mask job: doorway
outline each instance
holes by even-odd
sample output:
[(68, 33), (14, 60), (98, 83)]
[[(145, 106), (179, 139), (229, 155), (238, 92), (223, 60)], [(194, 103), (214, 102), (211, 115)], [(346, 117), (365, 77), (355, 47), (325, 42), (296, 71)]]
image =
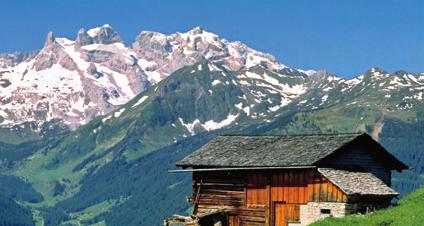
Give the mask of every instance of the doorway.
[(273, 226), (286, 226), (288, 225), (287, 212), (287, 204), (284, 202), (273, 202)]

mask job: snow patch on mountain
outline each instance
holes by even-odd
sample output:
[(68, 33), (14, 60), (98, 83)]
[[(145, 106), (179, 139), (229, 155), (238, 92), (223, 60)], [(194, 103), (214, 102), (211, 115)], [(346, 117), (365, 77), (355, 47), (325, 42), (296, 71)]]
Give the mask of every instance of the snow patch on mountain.
[(215, 71), (221, 71), (214, 65), (209, 63), (208, 65), (209, 71), (212, 71), (210, 72)]
[[(95, 27), (97, 28), (93, 28), (87, 31), (87, 34), (91, 36), (91, 37), (95, 37), (98, 33), (100, 31), (101, 27)], [(109, 27), (108, 23), (107, 25), (105, 25), (103, 26)]]
[(229, 125), (236, 120), (236, 118), (240, 115), (236, 114), (230, 114), (226, 117), (228, 118), (223, 119), (222, 121), (216, 122), (213, 120), (206, 121), (203, 125), (202, 123), (203, 128), (204, 128), (208, 131), (219, 129)]
[(229, 114), (226, 118), (221, 121), (217, 122), (213, 120), (209, 120), (204, 123), (201, 123), (199, 119), (195, 119), (193, 122), (189, 123), (184, 123), (184, 121), (182, 118), (178, 118), (179, 122), (184, 126), (191, 135), (196, 135), (195, 128), (201, 128), (207, 131), (210, 131), (222, 128), (229, 125), (235, 121), (239, 115), (240, 114)]
[(216, 79), (217, 80), (212, 81), (212, 86), (215, 86), (221, 83), (221, 81)]
[(122, 108), (120, 109), (115, 112), (114, 113), (114, 117), (116, 118), (120, 116), (126, 109), (124, 108)]
[(280, 104), (272, 107), (267, 108), (269, 109), (269, 111), (274, 112), (287, 105), (292, 101), (282, 98), (281, 97), (281, 101)]
[(143, 103), (148, 97), (149, 96), (144, 96), (140, 98), (132, 107), (133, 108), (134, 108)]

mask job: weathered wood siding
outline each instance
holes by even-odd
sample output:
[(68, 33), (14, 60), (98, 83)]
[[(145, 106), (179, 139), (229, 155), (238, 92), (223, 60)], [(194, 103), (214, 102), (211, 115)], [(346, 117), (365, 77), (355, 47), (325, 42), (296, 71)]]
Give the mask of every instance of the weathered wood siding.
[(308, 185), (308, 201), (323, 202), (347, 202), (347, 195), (340, 189), (332, 183), (327, 179), (315, 171), (310, 171), (309, 173), (310, 175)]
[(349, 150), (345, 152), (341, 155), (336, 155), (329, 158), (320, 164), (324, 166), (329, 166), (337, 168), (345, 168), (356, 167), (364, 169), (372, 173), (381, 180), (389, 186), (391, 182), (391, 171), (386, 168), (369, 152), (357, 147), (354, 147)]
[(201, 212), (208, 209), (213, 208), (217, 206), (227, 206), (233, 208), (243, 206), (245, 203), (245, 183), (244, 179), (232, 178), (228, 177), (228, 175), (210, 174), (204, 174), (205, 177), (202, 178), (198, 173), (194, 175), (199, 176), (194, 179), (193, 188), (193, 197), (196, 197), (196, 192), (198, 191), (198, 187), (201, 186), (200, 191), (200, 195), (198, 201), (198, 211)]
[(308, 174), (313, 171), (284, 171), (282, 172), (278, 172), (272, 173), (271, 187), (272, 197), (271, 201), (275, 202), (279, 201), (287, 203), (303, 204), (307, 202), (308, 193), (307, 186), (311, 179), (312, 174)]
[(193, 173), (193, 196), (195, 197), (199, 187), (201, 186), (195, 214), (201, 214), (212, 210), (221, 209), (227, 210), (231, 215), (230, 221), (232, 225), (273, 225), (275, 216), (283, 207), (285, 210), (285, 219), (293, 221), (299, 220), (300, 216), (299, 213), (300, 205), (305, 204), (310, 201), (335, 202), (347, 202), (347, 196), (337, 187), (322, 176), (314, 169), (308, 170), (289, 170), (249, 172), (245, 171), (233, 172), (197, 172)]
[(269, 202), (269, 191), (268, 178), (266, 174), (258, 173), (253, 173), (248, 175), (247, 174), (246, 196), (246, 203), (249, 205), (267, 205)]
[(247, 178), (245, 174), (235, 173), (193, 173), (193, 196), (195, 197), (199, 186), (201, 186), (199, 199), (198, 202), (196, 214), (201, 214), (213, 210), (220, 209), (224, 209), (230, 213), (230, 225), (249, 225), (254, 226), (265, 225), (269, 225), (268, 222), (264, 222), (269, 218), (265, 217), (268, 213), (265, 204), (261, 205), (247, 205), (246, 200), (246, 192)]

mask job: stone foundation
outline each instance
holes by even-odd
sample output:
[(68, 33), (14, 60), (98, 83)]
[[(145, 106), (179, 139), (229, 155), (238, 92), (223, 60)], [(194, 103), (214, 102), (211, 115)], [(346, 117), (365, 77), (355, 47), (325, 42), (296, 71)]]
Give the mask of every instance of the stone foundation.
[(302, 223), (289, 224), (289, 226), (301, 226), (310, 224), (318, 220), (320, 220), (330, 216), (337, 217), (342, 217), (346, 215), (346, 209), (347, 203), (329, 202), (309, 202), (308, 204), (300, 206), (300, 222)]
[(353, 203), (331, 202), (310, 202), (305, 205), (300, 205), (300, 222), (295, 222), (289, 223), (289, 226), (303, 226), (308, 225), (314, 222), (331, 216), (334, 217), (343, 217), (347, 215), (354, 214), (363, 214), (371, 212), (377, 209), (383, 208), (387, 207), (387, 203)]

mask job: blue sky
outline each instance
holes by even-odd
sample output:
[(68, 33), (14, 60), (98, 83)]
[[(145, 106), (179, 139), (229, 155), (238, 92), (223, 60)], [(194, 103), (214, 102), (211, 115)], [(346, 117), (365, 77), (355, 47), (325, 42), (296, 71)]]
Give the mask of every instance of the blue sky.
[(143, 30), (152, 30), (168, 34), (178, 31), (186, 31), (196, 26), (200, 26), (229, 40), (239, 40), (256, 49), (272, 54), (281, 62), (289, 66), (305, 69), (325, 69), (333, 73), (346, 77), (355, 76), (374, 66), (390, 71), (403, 70), (414, 72), (424, 72), (424, 1), (416, 0), (337, 0), (249, 1), (231, 1), (171, 0), (167, 1), (153, 0), (149, 1), (103, 0), (58, 0), (30, 1), (17, 0), (15, 1), (3, 1), (0, 10), (0, 52), (27, 51), (41, 48), (48, 31), (53, 31), (56, 36), (62, 36), (74, 39), (80, 27), (89, 28), (109, 23), (119, 32), (127, 44), (132, 43), (138, 33)]

